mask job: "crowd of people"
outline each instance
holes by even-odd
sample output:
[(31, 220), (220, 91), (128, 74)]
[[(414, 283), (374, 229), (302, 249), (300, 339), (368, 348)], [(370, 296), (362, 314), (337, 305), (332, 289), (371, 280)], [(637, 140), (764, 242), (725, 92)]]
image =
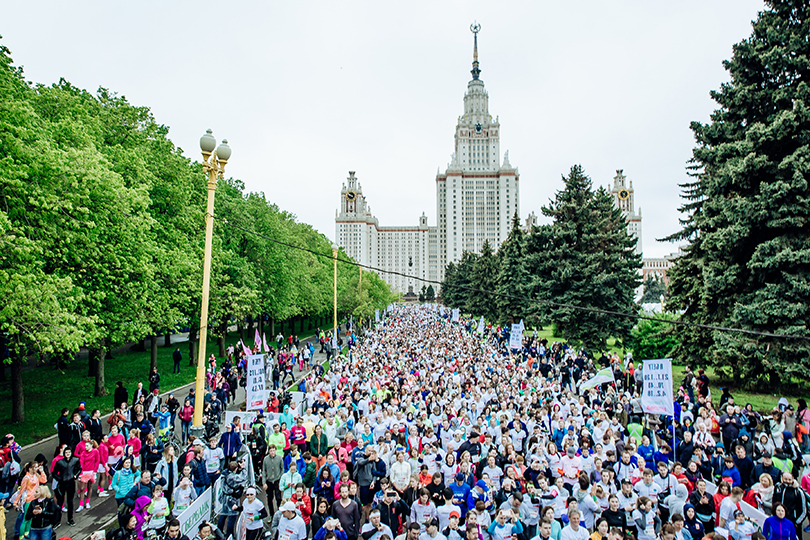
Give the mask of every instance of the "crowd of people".
[[(120, 524), (106, 535), (111, 540), (153, 537), (182, 540), (178, 517), (203, 491), (220, 480), (218, 519), (200, 525), (196, 539), (233, 538), (256, 540), (266, 529), (274, 540), (580, 540), (695, 540), (725, 534), (734, 539), (800, 540), (806, 524), (810, 482), (801, 453), (807, 449), (810, 414), (803, 399), (794, 407), (785, 399), (767, 416), (735, 402), (729, 391), (713, 397), (705, 373), (689, 371), (676, 394), (675, 417), (645, 415), (640, 399), (641, 365), (614, 355), (594, 356), (527, 334), (520, 349), (510, 349), (507, 329), (453, 316), (430, 306), (393, 306), (375, 327), (347, 336), (348, 352), (332, 356), (330, 335), (319, 335), (320, 347), (329, 349), (331, 360), (327, 372), (316, 365), (300, 387), (307, 399), (295, 408), (287, 394), (276, 390), (292, 362), (313, 362), (315, 346), (277, 339), (278, 350), (267, 357), (268, 380), (275, 381), (267, 402), (250, 426), (227, 424), (221, 433), (213, 431), (244, 377), (245, 357), (242, 347), (230, 348), (224, 363), (211, 363), (205, 400), (206, 437), (188, 438), (194, 398), (150, 400), (157, 388), (138, 386), (130, 409), (122, 386), (106, 431), (97, 412), (66, 411), (58, 421), (59, 447), (53, 459), (22, 465), (18, 481), (3, 492), (20, 510), (15, 534), (48, 540), (48, 523), (58, 523), (63, 511), (72, 522), (74, 497), (80, 510), (90, 507), (92, 495), (113, 494), (118, 502)], [(181, 452), (161, 441), (179, 416), (181, 423)], [(595, 385), (585, 384), (600, 367), (611, 367), (615, 380)], [(744, 509), (755, 508), (768, 516), (761, 528)], [(13, 441), (5, 440), (0, 453), (12, 451)]]

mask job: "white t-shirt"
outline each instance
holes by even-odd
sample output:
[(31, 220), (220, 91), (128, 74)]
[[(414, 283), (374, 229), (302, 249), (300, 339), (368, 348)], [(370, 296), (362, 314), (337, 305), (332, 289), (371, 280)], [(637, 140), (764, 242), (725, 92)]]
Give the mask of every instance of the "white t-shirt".
[[(242, 505), (243, 510), (242, 513), (245, 517), (247, 521), (246, 529), (250, 530), (255, 530), (263, 527), (263, 522), (258, 517), (264, 507), (264, 505), (257, 497), (251, 504), (246, 498)], [(302, 540), (306, 538), (305, 528), (304, 530), (304, 535), (291, 540)], [(280, 521), (279, 528), (279, 539), (282, 535), (282, 524)], [(300, 520), (303, 526), (303, 521), (300, 517), (296, 516), (296, 519)], [(286, 520), (290, 523), (295, 522), (295, 519), (291, 520)], [(281, 522), (285, 521), (283, 516)], [(258, 519), (251, 519), (255, 517)]]
[[(389, 538), (394, 538), (390, 528), (386, 525), (382, 523), (381, 524), (382, 531), (377, 530), (374, 535), (367, 540), (378, 540), (384, 535), (388, 535)], [(361, 530), (361, 534), (374, 530), (376, 529), (370, 522), (366, 522), (363, 526)]]
[(588, 540), (590, 537), (588, 530), (584, 527), (580, 525), (577, 531), (574, 531), (570, 525), (568, 525), (560, 530), (560, 540)]
[(225, 457), (223, 449), (218, 447), (213, 449), (209, 448), (204, 449), (203, 458), (206, 464), (206, 469), (207, 473), (212, 474), (219, 470), (221, 461), (219, 461)]
[(454, 511), (458, 512), (460, 517), (461, 513), (461, 508), (457, 505), (449, 504), (445, 504), (437, 507), (437, 511), (439, 522), (439, 531), (442, 531), (449, 526), (450, 513)]
[[(297, 515), (292, 519), (288, 519), (282, 516), (279, 522), (278, 529), (278, 540), (307, 540), (306, 526), (301, 516)], [(259, 527), (251, 527), (249, 522), (248, 525), (248, 529), (260, 528), (262, 525), (262, 520), (258, 520), (252, 523), (258, 523)], [(255, 503), (262, 504), (256, 499)]]
[(737, 503), (733, 502), (730, 497), (725, 497), (722, 502), (719, 509), (719, 518), (725, 519), (725, 528), (728, 529), (735, 522), (733, 514), (738, 508)]
[(638, 530), (638, 540), (655, 540), (656, 536), (655, 531), (655, 511), (653, 508), (643, 516), (639, 510), (634, 510), (632, 516), (633, 523), (640, 519), (645, 518), (645, 526), (644, 530)]

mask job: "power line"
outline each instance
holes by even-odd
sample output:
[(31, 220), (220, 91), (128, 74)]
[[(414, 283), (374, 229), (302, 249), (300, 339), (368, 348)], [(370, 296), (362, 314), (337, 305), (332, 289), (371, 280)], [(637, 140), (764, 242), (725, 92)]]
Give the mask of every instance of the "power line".
[[(640, 314), (629, 313), (556, 302), (548, 300), (537, 300), (504, 293), (500, 293), (466, 286), (450, 285), (450, 288), (505, 298), (521, 300), (580, 311), (656, 322), (679, 326), (734, 333), (740, 333), (748, 335), (783, 339), (810, 340), (809, 336), (803, 336), (766, 332), (731, 327), (717, 326), (678, 320), (662, 319)], [(214, 217), (231, 227), (280, 245), (310, 253), (316, 256), (333, 260), (332, 254), (325, 254), (312, 249), (288, 243), (245, 228), (229, 222), (226, 218)], [(337, 258), (338, 262), (362, 268), (379, 273), (394, 275), (416, 280), (425, 283), (442, 286), (442, 282), (419, 277), (392, 270), (387, 270), (367, 265), (354, 261)]]

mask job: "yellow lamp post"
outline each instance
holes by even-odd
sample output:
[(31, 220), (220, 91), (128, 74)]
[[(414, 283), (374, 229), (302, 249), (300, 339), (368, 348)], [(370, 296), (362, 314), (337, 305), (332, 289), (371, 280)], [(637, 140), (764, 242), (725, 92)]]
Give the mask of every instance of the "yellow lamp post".
[(208, 173), (207, 190), (207, 206), (205, 218), (205, 238), (203, 270), (202, 298), (199, 336), (193, 424), (192, 428), (197, 436), (202, 433), (202, 416), (204, 405), (204, 396), (206, 351), (208, 315), (213, 226), (215, 192), (218, 178), (222, 176), (226, 164), (231, 155), (231, 150), (225, 138), (216, 150), (216, 141), (212, 134), (212, 130), (208, 129), (200, 140), (200, 146), (203, 157), (203, 169)]
[(333, 292), (334, 290), (333, 299), (333, 340), (336, 346), (338, 346), (337, 327), (337, 262), (338, 246), (334, 243), (332, 244), (333, 260), (333, 270), (334, 274), (333, 279)]

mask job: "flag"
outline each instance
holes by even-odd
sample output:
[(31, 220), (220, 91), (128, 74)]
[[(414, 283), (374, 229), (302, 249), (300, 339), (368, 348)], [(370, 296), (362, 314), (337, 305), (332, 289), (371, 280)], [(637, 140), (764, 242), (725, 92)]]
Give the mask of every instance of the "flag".
[(240, 343), (242, 347), (243, 351), (243, 352), (247, 358), (248, 357), (252, 355), (251, 354), (250, 348), (249, 350), (241, 339), (240, 338)]
[(264, 333), (262, 335), (262, 340), (263, 348), (265, 353), (268, 354), (270, 353), (270, 349), (266, 341), (266, 337)]
[(612, 369), (609, 367), (598, 371), (595, 376), (580, 385), (580, 390), (584, 390), (588, 389), (593, 388), (604, 383), (611, 382), (615, 381)]
[(477, 333), (481, 334), (485, 333), (484, 332), (485, 325), (483, 315), (480, 319), (477, 329)]
[(254, 347), (257, 352), (260, 351), (262, 343), (261, 338), (259, 334), (258, 329), (255, 330), (254, 343)]

